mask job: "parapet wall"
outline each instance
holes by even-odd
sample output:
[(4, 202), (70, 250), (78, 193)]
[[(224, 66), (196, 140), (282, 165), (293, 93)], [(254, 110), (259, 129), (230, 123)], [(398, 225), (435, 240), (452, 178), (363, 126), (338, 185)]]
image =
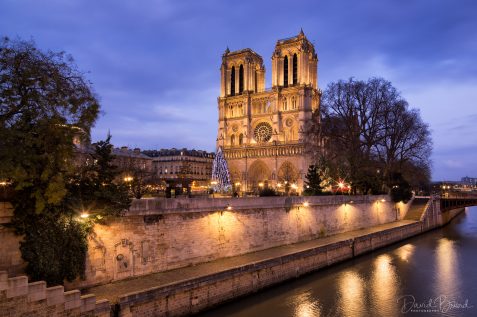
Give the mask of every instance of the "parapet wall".
[[(388, 196), (317, 196), (311, 197), (209, 198), (147, 199), (135, 200), (127, 213), (106, 225), (96, 225), (90, 239), (86, 267), (86, 279), (65, 284), (67, 289), (81, 288), (151, 273), (164, 271), (274, 247), (294, 243), (391, 222), (404, 218), (409, 205), (392, 203)], [(8, 270), (11, 276), (17, 274), (22, 264), (18, 249), (19, 238), (7, 230), (2, 230), (0, 224), (0, 235), (6, 239), (10, 239), (12, 243), (0, 245), (0, 254), (7, 255), (0, 260), (0, 270)]]
[(84, 317), (109, 317), (111, 309), (109, 301), (105, 300), (96, 301), (95, 296), (91, 294), (82, 296), (79, 290), (75, 290), (64, 292), (64, 286), (46, 287), (46, 282), (42, 281), (32, 283), (28, 283), (28, 278), (24, 276), (9, 278), (7, 272), (0, 270), (0, 316), (7, 316), (11, 317), (24, 316), (46, 317), (55, 316)]
[(135, 201), (127, 214), (105, 226), (97, 225), (90, 240), (85, 281), (76, 281), (67, 287), (84, 287), (156, 272), (164, 271), (279, 246), (313, 239), (339, 233), (391, 222), (402, 218), (407, 210), (408, 205), (391, 203), (388, 196), (324, 196), (320, 197), (285, 197), (193, 199), (143, 199)]

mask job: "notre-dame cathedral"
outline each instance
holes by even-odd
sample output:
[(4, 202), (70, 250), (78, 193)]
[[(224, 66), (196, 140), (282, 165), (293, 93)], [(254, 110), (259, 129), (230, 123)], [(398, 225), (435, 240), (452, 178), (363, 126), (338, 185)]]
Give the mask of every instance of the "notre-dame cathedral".
[(271, 186), (282, 190), (286, 187), (294, 191), (301, 192), (310, 160), (304, 153), (304, 140), (306, 128), (312, 119), (312, 112), (320, 108), (317, 72), (318, 59), (313, 45), (301, 31), (297, 36), (277, 41), (272, 57), (272, 88), (265, 88), (265, 70), (262, 57), (250, 48), (230, 52), (228, 48), (222, 56), (221, 75), (221, 91), (218, 99), (219, 121), (217, 146), (222, 148), (229, 167), (232, 182), (242, 191), (251, 191), (263, 186)]

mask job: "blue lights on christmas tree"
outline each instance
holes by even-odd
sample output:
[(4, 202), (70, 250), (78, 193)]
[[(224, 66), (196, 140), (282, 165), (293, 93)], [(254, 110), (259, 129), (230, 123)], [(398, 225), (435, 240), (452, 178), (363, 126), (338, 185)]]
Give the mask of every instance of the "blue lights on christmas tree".
[(215, 192), (220, 192), (224, 193), (230, 190), (232, 186), (231, 185), (230, 174), (228, 169), (227, 162), (224, 157), (221, 146), (219, 147), (213, 162), (212, 171), (212, 182), (213, 186), (212, 187)]

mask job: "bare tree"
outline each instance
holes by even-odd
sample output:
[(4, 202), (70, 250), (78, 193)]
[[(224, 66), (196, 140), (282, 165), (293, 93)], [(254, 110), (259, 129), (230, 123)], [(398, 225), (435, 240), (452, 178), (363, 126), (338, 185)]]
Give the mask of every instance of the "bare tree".
[[(353, 192), (358, 191), (364, 193), (380, 191), (376, 184), (381, 184), (381, 188), (390, 187), (391, 176), (397, 173), (406, 175), (409, 182), (417, 182), (428, 181), (430, 163), (429, 158), (432, 145), (428, 126), (422, 121), (418, 110), (410, 109), (408, 104), (390, 82), (380, 78), (373, 78), (366, 81), (357, 81), (353, 79), (331, 83), (323, 94), (322, 103), (321, 124), (314, 123), (314, 127), (309, 129), (307, 139), (316, 144), (316, 134), (320, 133), (320, 141), (324, 148), (321, 152), (330, 171), (334, 172), (336, 178), (345, 178), (353, 184)], [(409, 171), (423, 168), (419, 181), (415, 180), (413, 174)], [(307, 147), (313, 149), (313, 145)]]

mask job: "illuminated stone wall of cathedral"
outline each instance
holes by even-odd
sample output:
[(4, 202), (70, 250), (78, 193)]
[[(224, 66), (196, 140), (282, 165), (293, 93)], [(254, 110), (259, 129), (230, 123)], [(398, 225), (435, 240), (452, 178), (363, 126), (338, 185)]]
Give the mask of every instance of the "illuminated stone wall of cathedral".
[(297, 36), (278, 41), (272, 56), (272, 88), (265, 89), (265, 70), (262, 57), (249, 48), (231, 52), (227, 49), (222, 57), (221, 74), (221, 94), (218, 100), (219, 123), (217, 145), (223, 147), (233, 182), (242, 191), (251, 191), (267, 184), (280, 190), (287, 185), (299, 192), (302, 190), (305, 176), (310, 162), (304, 151), (304, 133), (311, 121), (313, 112), (319, 109), (320, 92), (317, 83), (317, 55), (313, 45), (301, 31)]

